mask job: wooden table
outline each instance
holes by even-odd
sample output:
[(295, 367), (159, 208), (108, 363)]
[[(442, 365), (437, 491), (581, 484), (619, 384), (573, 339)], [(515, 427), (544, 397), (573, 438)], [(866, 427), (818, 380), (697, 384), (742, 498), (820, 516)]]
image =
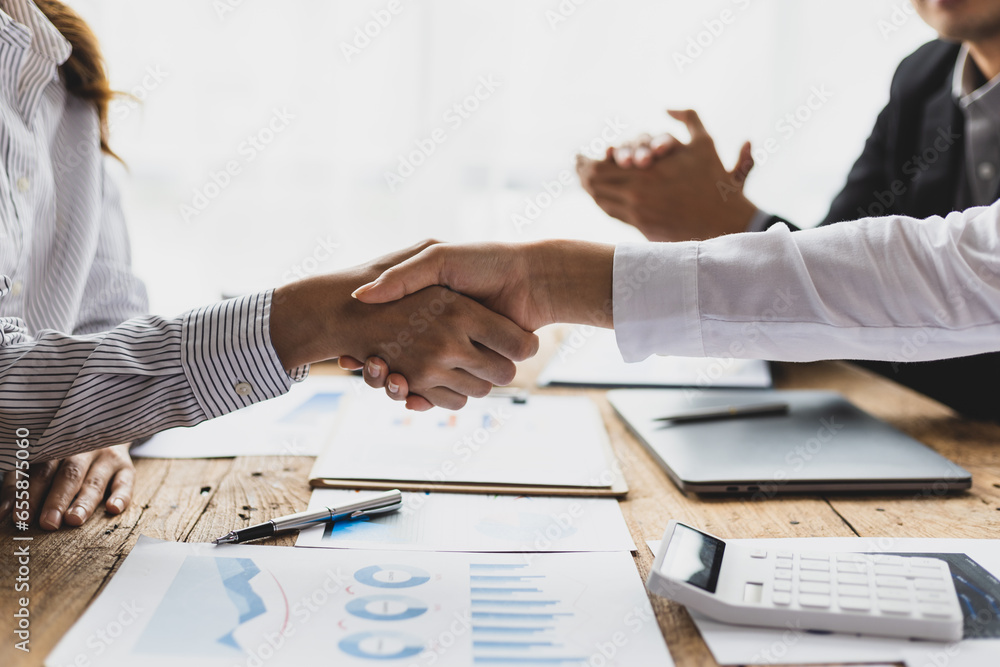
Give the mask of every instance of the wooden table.
[[(653, 560), (644, 540), (659, 538), (668, 519), (675, 518), (728, 538), (842, 536), (1000, 538), (1000, 425), (962, 421), (938, 403), (852, 366), (835, 362), (775, 365), (778, 388), (828, 388), (838, 390), (861, 407), (919, 439), (972, 472), (975, 485), (969, 492), (941, 497), (907, 494), (896, 496), (797, 496), (758, 501), (738, 499), (702, 499), (681, 493), (616, 418), (600, 390), (584, 390), (600, 405), (631, 490), (622, 508), (637, 545), (636, 564), (644, 579)], [(0, 529), (0, 666), (39, 665), (113, 575), (141, 534), (172, 541), (208, 541), (234, 527), (305, 509), (311, 492), (306, 481), (313, 459), (305, 457), (242, 457), (233, 459), (137, 461), (137, 487), (131, 507), (119, 517), (98, 516), (79, 528), (48, 532), (31, 530), (31, 654), (13, 649), (12, 612), (20, 593), (14, 594), (14, 532), (9, 523)], [(717, 665), (684, 609), (678, 605), (654, 597), (652, 606), (678, 667)], [(537, 366), (519, 372), (519, 380), (532, 379)], [(292, 536), (274, 542), (291, 546)], [(555, 390), (551, 393), (580, 393), (573, 390)]]

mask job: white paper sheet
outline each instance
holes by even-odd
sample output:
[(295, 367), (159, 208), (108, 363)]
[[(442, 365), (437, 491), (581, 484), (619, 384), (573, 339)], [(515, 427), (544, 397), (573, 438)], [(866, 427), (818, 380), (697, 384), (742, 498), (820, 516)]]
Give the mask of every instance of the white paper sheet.
[(506, 396), (471, 399), (461, 411), (432, 410), (424, 413), (409, 412), (400, 404), (387, 401), (383, 395), (368, 394), (356, 397), (345, 410), (327, 447), (310, 476), (358, 480), (375, 480), (557, 486), (609, 487), (613, 480), (607, 434), (598, 408), (588, 397), (532, 396), (524, 403), (516, 403)]
[(767, 388), (773, 385), (768, 362), (757, 360), (652, 356), (641, 362), (625, 363), (618, 348), (613, 331), (591, 327), (576, 327), (566, 336), (550, 362), (539, 376), (537, 382), (540, 387), (552, 384), (609, 387)]
[[(740, 664), (806, 664), (904, 662), (910, 667), (994, 667), (1000, 663), (1000, 638), (968, 638), (956, 643), (920, 642), (886, 638), (831, 634), (827, 635), (809, 633), (797, 630), (776, 630), (729, 625), (717, 622), (691, 612), (691, 616), (719, 665)], [(789, 538), (776, 539), (731, 540), (735, 542), (760, 548), (799, 551), (845, 551), (883, 553), (920, 553), (965, 554), (995, 576), (1000, 572), (1000, 540), (892, 538)], [(651, 540), (646, 543), (654, 554), (658, 552), (661, 542)], [(999, 607), (992, 617), (984, 620), (994, 624), (1000, 611)]]
[(290, 455), (315, 456), (319, 454), (332, 429), (340, 404), (347, 396), (370, 390), (361, 379), (342, 376), (311, 376), (301, 383), (295, 384), (287, 394), (268, 401), (261, 402), (190, 428), (177, 428), (164, 431), (131, 450), (132, 456), (139, 458), (204, 458), (265, 455)]
[(45, 661), (50, 667), (84, 663), (114, 666), (267, 667), (314, 665), (417, 665), (526, 664), (525, 656), (546, 664), (603, 665), (645, 665), (670, 667), (672, 662), (629, 552), (540, 554), (529, 564), (517, 555), (302, 549), (288, 547), (167, 543), (142, 537), (110, 583)]
[[(295, 546), (341, 548), (432, 551), (511, 552), (630, 551), (636, 548), (616, 499), (607, 498), (554, 497), (403, 492), (403, 509), (393, 513), (362, 520), (323, 525), (300, 532)], [(360, 499), (370, 493), (336, 489), (315, 489), (310, 500), (309, 509), (340, 505)]]

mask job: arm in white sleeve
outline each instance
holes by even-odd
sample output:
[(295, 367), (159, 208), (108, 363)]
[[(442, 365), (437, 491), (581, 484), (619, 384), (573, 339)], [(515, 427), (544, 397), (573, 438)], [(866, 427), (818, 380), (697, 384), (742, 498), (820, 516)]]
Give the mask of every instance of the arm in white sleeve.
[(921, 361), (972, 355), (1000, 349), (1000, 201), (994, 205), (922, 220), (900, 217), (873, 218), (792, 233), (782, 224), (762, 233), (730, 235), (704, 242), (625, 244), (616, 249), (614, 264), (614, 318), (619, 346), (626, 361), (638, 361), (652, 354), (752, 358), (792, 361), (828, 359), (862, 359), (898, 361)]
[[(294, 379), (301, 379), (306, 369), (295, 369), (292, 377), (283, 369), (270, 341), (269, 323), (271, 292), (264, 292), (197, 309), (172, 319), (148, 316), (131, 319), (106, 332), (79, 337), (46, 330), (31, 338), (18, 318), (0, 318), (0, 470), (13, 469), (19, 440), (29, 441), (29, 461), (42, 461), (141, 438), (170, 427), (189, 426), (286, 392)], [(0, 275), (0, 299), (9, 291), (10, 280)]]

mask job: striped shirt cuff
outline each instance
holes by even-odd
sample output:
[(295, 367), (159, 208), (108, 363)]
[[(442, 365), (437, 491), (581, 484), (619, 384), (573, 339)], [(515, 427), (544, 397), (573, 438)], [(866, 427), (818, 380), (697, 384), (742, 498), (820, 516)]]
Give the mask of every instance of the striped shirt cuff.
[(192, 391), (208, 418), (215, 418), (242, 408), (286, 393), (294, 382), (303, 380), (308, 375), (308, 365), (286, 371), (281, 364), (271, 342), (269, 326), (272, 289), (191, 311), (184, 316), (182, 331), (181, 362)]

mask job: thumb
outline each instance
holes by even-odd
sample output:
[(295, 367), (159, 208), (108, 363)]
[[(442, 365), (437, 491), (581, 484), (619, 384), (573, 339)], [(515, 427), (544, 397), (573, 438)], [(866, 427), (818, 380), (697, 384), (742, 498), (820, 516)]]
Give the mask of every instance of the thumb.
[(748, 175), (755, 163), (752, 154), (751, 143), (747, 140), (742, 146), (738, 157), (736, 165), (731, 173), (733, 183), (737, 185), (742, 185), (745, 181)]
[(683, 122), (686, 126), (692, 141), (701, 138), (711, 138), (696, 111), (689, 109), (685, 110), (667, 110), (668, 114), (675, 119)]
[(429, 286), (442, 284), (441, 273), (443, 262), (439, 252), (440, 246), (432, 246), (403, 262), (385, 271), (375, 280), (360, 287), (352, 293), (353, 297), (364, 303), (375, 304), (395, 301)]

